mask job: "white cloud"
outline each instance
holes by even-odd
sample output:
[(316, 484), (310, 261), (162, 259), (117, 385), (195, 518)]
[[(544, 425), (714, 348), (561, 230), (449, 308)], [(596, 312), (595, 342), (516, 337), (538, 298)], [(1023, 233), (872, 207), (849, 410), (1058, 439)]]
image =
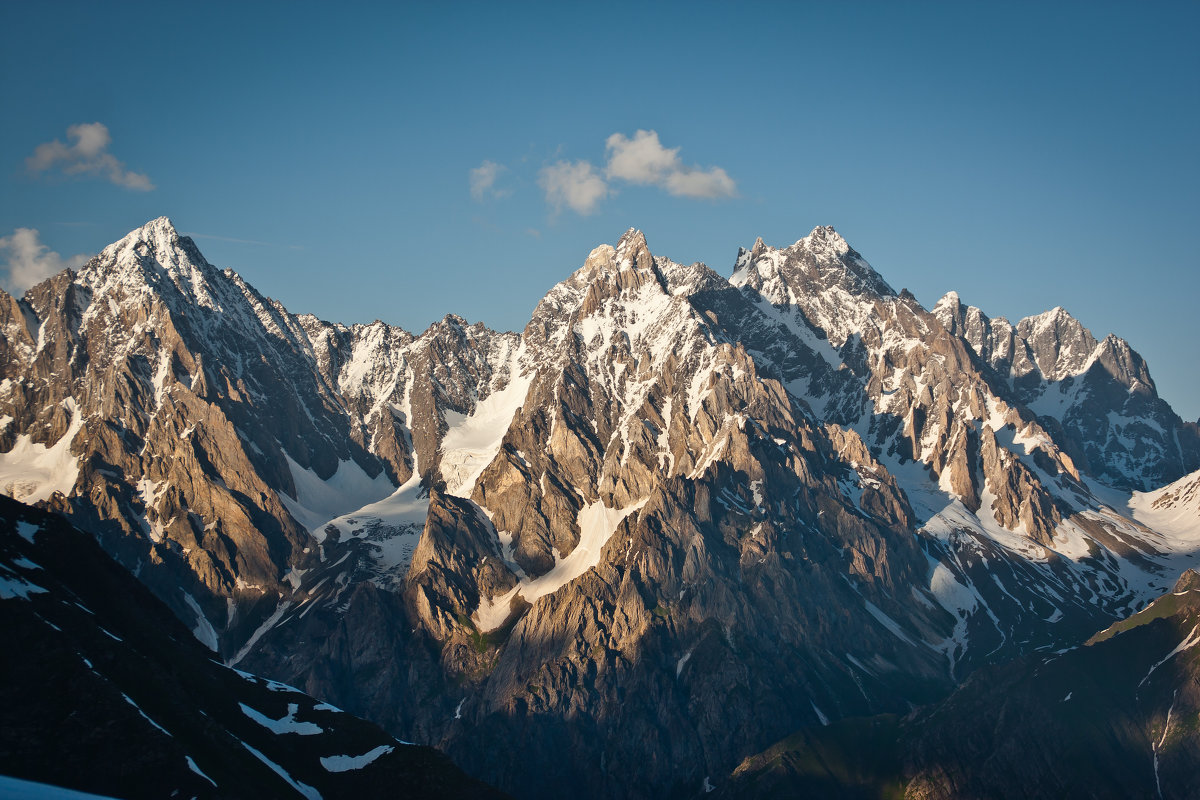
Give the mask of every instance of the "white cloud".
[(713, 167), (707, 170), (701, 170), (693, 168), (685, 168), (672, 172), (665, 177), (665, 187), (671, 195), (699, 198), (733, 197), (736, 193), (736, 185), (723, 168)]
[(33, 155), (26, 159), (27, 168), (35, 174), (57, 169), (67, 175), (93, 175), (102, 177), (119, 186), (140, 191), (148, 191), (156, 188), (146, 174), (127, 170), (124, 163), (108, 152), (111, 136), (106, 126), (98, 122), (73, 125), (67, 129), (67, 137), (71, 144), (65, 144), (57, 139), (37, 146)]
[(22, 292), (67, 268), (77, 269), (88, 261), (88, 256), (78, 255), (65, 259), (42, 243), (37, 229), (17, 228), (11, 236), (0, 238), (0, 253), (8, 253), (4, 266), (4, 282), (7, 288), (16, 292)]
[(477, 201), (483, 200), (485, 196), (501, 197), (508, 195), (508, 191), (495, 188), (496, 181), (501, 174), (507, 171), (507, 167), (485, 159), (479, 167), (474, 168), (469, 171), (469, 180), (471, 196)]
[[(561, 160), (542, 169), (539, 175), (539, 185), (545, 190), (547, 202), (560, 212), (566, 206), (583, 215), (592, 214), (611, 190), (610, 182), (620, 181), (635, 184), (656, 186), (674, 196), (711, 199), (737, 196), (737, 184), (722, 167), (702, 168), (696, 165), (685, 165), (679, 157), (679, 148), (668, 148), (663, 146), (656, 131), (638, 129), (631, 138), (619, 132), (611, 134), (605, 141), (607, 160), (602, 173), (586, 160), (571, 162)], [(486, 161), (480, 167), (471, 171), (472, 193), (479, 200), (494, 182), (496, 165)]]
[(606, 141), (606, 149), (609, 153), (609, 160), (606, 170), (607, 176), (639, 184), (656, 184), (661, 182), (667, 174), (679, 168), (678, 148), (669, 149), (662, 146), (655, 131), (637, 130), (632, 140), (619, 133), (613, 133)]
[(723, 168), (713, 167), (707, 169), (684, 165), (678, 155), (680, 148), (666, 148), (661, 144), (657, 132), (638, 129), (631, 139), (620, 133), (613, 133), (606, 141), (606, 149), (609, 155), (606, 173), (608, 177), (639, 184), (657, 185), (676, 196), (703, 198), (715, 198), (736, 195), (736, 184)]
[(555, 164), (543, 168), (539, 175), (539, 185), (545, 190), (547, 202), (554, 206), (557, 212), (565, 205), (578, 213), (585, 215), (593, 213), (597, 205), (608, 193), (608, 185), (589, 162), (583, 160), (575, 162), (559, 161)]

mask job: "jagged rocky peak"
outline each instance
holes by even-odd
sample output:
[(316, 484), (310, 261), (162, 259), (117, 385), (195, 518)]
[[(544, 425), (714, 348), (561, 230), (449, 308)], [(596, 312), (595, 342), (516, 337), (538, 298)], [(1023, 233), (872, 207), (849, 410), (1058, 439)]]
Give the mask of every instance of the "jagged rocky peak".
[(121, 239), (107, 246), (89, 263), (88, 267), (101, 268), (113, 265), (132, 265), (140, 262), (150, 255), (165, 257), (173, 261), (171, 257), (181, 250), (191, 250), (186, 255), (192, 260), (207, 264), (196, 248), (190, 238), (181, 236), (170, 219), (164, 216), (150, 221), (144, 225), (131, 231)]
[(1156, 388), (1144, 359), (1123, 339), (1113, 334), (1108, 334), (1100, 343), (1094, 353), (1095, 359), (1118, 383), (1127, 388), (1129, 392), (1135, 392), (1141, 394), (1156, 394)]
[(956, 290), (950, 290), (941, 297), (935, 305), (934, 309), (945, 308), (949, 314), (954, 315), (958, 313), (962, 305), (960, 296)]
[(930, 311), (943, 325), (950, 333), (958, 335), (964, 335), (971, 329), (980, 324), (985, 326), (993, 321), (977, 307), (963, 303), (958, 292), (954, 290), (950, 290), (943, 295)]
[(1200, 573), (1195, 569), (1188, 569), (1179, 578), (1172, 590), (1176, 594), (1184, 592), (1200, 590)]
[(649, 269), (652, 263), (652, 259), (643, 231), (631, 227), (619, 239), (615, 249), (618, 262), (622, 264), (628, 262), (631, 266), (635, 266), (640, 269)]
[[(580, 785), (584, 796), (617, 796), (616, 785), (674, 794), (681, 768), (716, 775), (736, 756), (805, 722), (908, 707), (924, 692), (907, 686), (942, 685), (981, 664), (1094, 630), (1146, 591), (1125, 578), (1158, 556), (1124, 540), (1143, 531), (1088, 496), (1080, 471), (1124, 470), (1147, 487), (1182, 469), (1174, 418), (1108, 379), (1096, 354), (1085, 377), (1048, 388), (1012, 324), (988, 318), (951, 293), (929, 314), (908, 296), (897, 296), (833, 228), (821, 227), (789, 247), (741, 250), (734, 279), (654, 256), (636, 228), (600, 248), (540, 301), (523, 335), (495, 332), (451, 314), (416, 336), (382, 323), (346, 326), (291, 315), (229, 272), (218, 272), (163, 218), (108, 248), (94, 273), (128, 262), (137, 291), (96, 297), (71, 273), (54, 279), (78, 294), (89, 325), (62, 299), (44, 339), (62, 350), (40, 364), (9, 358), (0, 415), (9, 417), (7, 446), (47, 422), (59, 437), (77, 418), (88, 421), (64, 488), (78, 520), (114, 533), (103, 540), (216, 648), (376, 715), (399, 730), (444, 743), (480, 771), (497, 769), (491, 755), (520, 735), (530, 756), (497, 777), (514, 787), (557, 774), (541, 797)], [(1136, 510), (1157, 519), (1192, 513), (1193, 484), (1179, 483), (1168, 500), (1148, 495)], [(37, 352), (38, 328), (23, 324), (24, 305), (9, 304), (10, 351)], [(583, 731), (568, 773), (554, 772), (564, 730)], [(1029, 331), (1079, 332), (1060, 311)], [(1133, 358), (1115, 337), (1102, 343), (1117, 366)], [(202, 309), (191, 276), (221, 302)], [(967, 352), (987, 346), (993, 374)], [(1142, 443), (1156, 443), (1165, 455), (1155, 462)], [(1142, 481), (1144, 463), (1166, 464)], [(658, 729), (684, 732), (659, 742)]]
[(931, 312), (948, 332), (965, 340), (978, 355), (994, 367), (1006, 373), (1011, 369), (1017, 374), (1024, 374), (1034, 368), (1023, 348), (1018, 342), (1015, 329), (1005, 317), (990, 318), (979, 308), (962, 302), (958, 292), (950, 290), (936, 303)]
[(1016, 326), (1018, 335), (1028, 342), (1033, 359), (1042, 375), (1049, 380), (1056, 380), (1083, 371), (1097, 345), (1097, 341), (1090, 331), (1062, 307), (1058, 306), (1048, 311), (1022, 319)]
[(646, 291), (656, 295), (669, 294), (667, 278), (661, 271), (640, 230), (629, 228), (614, 246), (605, 243), (592, 250), (582, 266), (563, 281), (552, 287), (536, 306), (522, 338), (531, 351), (543, 352), (557, 348), (572, 327), (563, 323), (574, 316), (575, 320), (590, 316), (613, 299), (631, 300)]
[(893, 297), (897, 293), (832, 226), (817, 226), (809, 235), (782, 249), (765, 246), (760, 236), (749, 251), (741, 248), (732, 281), (737, 286), (748, 286), (761, 292), (773, 302), (781, 302), (789, 290), (794, 295), (835, 289), (866, 297)]
[(835, 256), (841, 256), (850, 252), (851, 248), (844, 238), (831, 226), (816, 226), (809, 235), (797, 243), (797, 245), (803, 244), (806, 248), (815, 253), (820, 252), (828, 253)]
[(79, 271), (78, 281), (98, 294), (113, 293), (119, 297), (151, 292), (160, 295), (171, 285), (188, 301), (203, 307), (220, 309), (213, 283), (223, 278), (245, 286), (237, 274), (224, 275), (207, 261), (191, 239), (179, 233), (170, 219), (164, 216), (150, 221), (104, 249)]
[(577, 273), (593, 286), (607, 287), (612, 291), (637, 288), (651, 281), (660, 280), (654, 265), (654, 258), (651, 254), (644, 235), (640, 230), (629, 228), (618, 241), (617, 246), (602, 245), (591, 252), (583, 268)]

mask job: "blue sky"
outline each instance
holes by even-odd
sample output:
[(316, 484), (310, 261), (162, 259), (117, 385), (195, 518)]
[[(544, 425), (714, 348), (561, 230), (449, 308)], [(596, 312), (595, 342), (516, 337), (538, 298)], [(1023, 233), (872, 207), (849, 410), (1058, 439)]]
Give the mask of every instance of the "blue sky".
[(656, 253), (729, 273), (738, 247), (762, 238), (780, 247), (831, 223), (897, 288), (907, 287), (929, 308), (950, 288), (991, 315), (1017, 318), (1062, 304), (1098, 335), (1117, 332), (1147, 358), (1162, 395), (1187, 419), (1200, 417), (1196, 311), (1200, 288), (1200, 3), (1172, 3), (480, 4), (342, 4), (58, 3), (0, 3), (0, 99), (6, 112), (0, 130), (0, 264), (24, 257), (25, 275), (92, 253), (150, 218), (168, 214), (218, 266), (231, 266), (290, 309), (348, 323), (378, 318), (418, 331), (450, 311), (500, 328), (521, 329), (541, 294), (580, 265), (591, 248), (639, 226)]

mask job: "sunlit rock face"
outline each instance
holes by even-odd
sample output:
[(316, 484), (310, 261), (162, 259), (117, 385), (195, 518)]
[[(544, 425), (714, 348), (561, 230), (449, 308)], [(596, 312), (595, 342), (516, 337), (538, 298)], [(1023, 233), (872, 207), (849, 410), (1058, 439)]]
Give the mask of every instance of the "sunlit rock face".
[(1167, 589), (1196, 552), (1197, 526), (1179, 518), (1184, 488), (1166, 500), (1144, 493), (1197, 469), (1196, 435), (1157, 397), (1145, 363), (1119, 338), (1096, 339), (1061, 308), (1010, 326), (947, 295), (930, 311), (892, 287), (832, 228), (821, 227), (785, 249), (758, 243), (738, 254), (731, 276), (653, 255), (639, 230), (593, 250), (580, 268), (545, 294), (522, 333), (499, 333), (450, 315), (418, 336), (380, 322), (350, 327), (292, 314), (205, 258), (163, 218), (111, 245), (78, 273), (63, 273), (18, 299), (1, 295), (0, 485), (10, 495), (73, 515), (220, 654), (382, 724), (401, 738), (441, 746), (472, 773), (519, 795), (685, 796), (796, 728), (881, 712), (902, 713), (945, 694), (974, 669), (1037, 650), (1071, 646)]

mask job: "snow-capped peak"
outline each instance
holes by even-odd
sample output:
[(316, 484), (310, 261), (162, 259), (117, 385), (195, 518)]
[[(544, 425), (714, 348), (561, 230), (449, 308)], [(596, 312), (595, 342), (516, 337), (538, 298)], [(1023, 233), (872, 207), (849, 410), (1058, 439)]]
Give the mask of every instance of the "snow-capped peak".
[(816, 226), (808, 236), (798, 241), (793, 247), (796, 248), (801, 246), (815, 254), (841, 256), (850, 252), (851, 248), (844, 238), (831, 226)]
[(652, 268), (653, 262), (644, 234), (638, 229), (630, 228), (618, 241), (615, 250), (615, 260), (619, 268), (635, 268), (643, 270), (648, 270)]
[(961, 300), (957, 291), (952, 290), (947, 292), (938, 300), (933, 309), (935, 314), (939, 308), (955, 309), (961, 306)]
[(630, 227), (621, 235), (615, 248), (619, 251), (630, 247), (635, 248), (647, 246), (644, 234), (640, 229)]
[(136, 249), (138, 245), (143, 244), (149, 245), (153, 250), (164, 251), (177, 246), (180, 236), (172, 221), (167, 216), (162, 216), (148, 222), (126, 234), (123, 238), (105, 248), (101, 253), (101, 257), (114, 256), (120, 253)]
[(213, 284), (221, 275), (203, 256), (190, 238), (180, 235), (170, 219), (164, 216), (148, 222), (107, 247), (80, 271), (79, 278), (98, 295), (116, 291), (122, 296), (133, 296), (151, 293), (161, 295), (171, 283), (189, 301), (212, 309), (220, 307)]

